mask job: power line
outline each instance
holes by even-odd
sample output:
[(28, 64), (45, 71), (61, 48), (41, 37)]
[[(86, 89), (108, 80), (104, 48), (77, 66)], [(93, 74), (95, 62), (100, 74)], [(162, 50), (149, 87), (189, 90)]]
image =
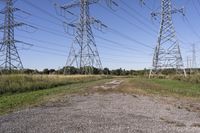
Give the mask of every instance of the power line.
[(151, 10), (149, 11), (153, 12), (153, 9), (150, 7), (145, 3), (144, 2), (144, 6), (146, 6), (148, 10)]
[[(46, 49), (44, 50), (36, 49), (30, 48), (32, 49), (28, 49), (31, 51), (36, 52), (43, 54), (47, 54), (59, 56), (66, 57), (66, 55), (62, 52), (58, 52), (60, 53), (56, 52), (50, 52)], [(104, 59), (108, 59), (113, 60), (117, 59), (116, 60), (120, 58), (117, 58), (122, 56), (120, 55), (112, 55), (113, 57), (117, 57), (115, 58), (101, 57)], [(123, 56), (127, 58), (129, 57), (129, 58), (133, 56)], [(21, 48), (23, 47), (18, 47)], [(40, 48), (39, 46), (38, 48)], [(138, 61), (137, 63), (139, 63)], [(145, 63), (147, 63), (146, 61)]]
[[(149, 48), (153, 48), (152, 49), (154, 48), (141, 42), (136, 40), (137, 39), (134, 39), (116, 30), (112, 28), (107, 27), (109, 28), (108, 29), (114, 33), (119, 35), (125, 38), (126, 39), (127, 39), (139, 44)], [(121, 19), (126, 21), (126, 18), (124, 18), (120, 16), (119, 15), (112, 12), (110, 12), (117, 16), (121, 18)], [(107, 8), (106, 8), (100, 4), (99, 3), (100, 6), (107, 10)], [(130, 23), (136, 25), (134, 23), (127, 21)], [(150, 34), (152, 35), (151, 32)]]
[[(36, 26), (41, 28), (39, 28), (39, 29), (48, 33), (58, 36), (70, 38), (73, 39), (71, 37), (67, 36), (65, 36), (59, 33), (59, 31), (58, 31), (57, 30), (51, 28), (51, 30), (45, 30), (50, 28), (49, 27), (45, 27), (41, 25), (30, 22), (28, 23), (32, 23), (31, 24)], [(121, 35), (127, 39), (127, 37), (129, 41), (130, 40), (140, 44), (146, 47), (150, 47), (149, 46), (138, 41), (129, 37), (128, 37), (125, 35), (119, 32), (116, 32), (116, 30), (112, 29), (112, 31), (113, 31), (116, 33)], [(46, 11), (42, 9), (43, 10), (39, 10), (41, 11), (51, 16), (52, 16), (54, 15), (50, 15), (51, 14)], [(29, 1), (28, 4), (38, 9), (40, 8), (36, 6), (32, 4), (31, 5)], [(103, 39), (109, 42), (113, 42), (111, 40), (105, 39)], [(28, 1), (24, 0), (22, 1), (26, 1), (26, 2)], [(40, 18), (39, 16), (38, 18)], [(53, 31), (55, 32), (51, 32)], [(57, 31), (56, 33), (55, 31)], [(99, 38), (98, 36), (97, 38)], [(102, 40), (102, 37), (101, 38)]]
[[(139, 23), (145, 25), (143, 26), (147, 26), (145, 27), (149, 29), (153, 32), (156, 33), (158, 32), (154, 29), (150, 27), (148, 26), (150, 25), (148, 25), (142, 21), (137, 17), (132, 14), (132, 12), (131, 13), (124, 8), (122, 7), (120, 7), (124, 12), (139, 22)], [(122, 0), (120, 0), (122, 4), (123, 4), (129, 9), (132, 11), (133, 9), (134, 13), (135, 11), (136, 13), (139, 17), (141, 17), (146, 20), (146, 17), (145, 17), (139, 12), (133, 8), (132, 8), (126, 3)]]
[[(34, 43), (32, 47), (38, 48), (50, 51), (54, 51), (54, 53), (58, 53), (56, 52), (60, 53), (63, 53), (63, 55), (67, 52), (57, 49), (44, 46), (38, 45)], [(102, 55), (107, 55), (117, 57), (122, 57), (120, 53), (120, 55), (115, 55), (108, 53), (110, 54), (105, 54), (105, 53)], [(134, 56), (122, 56), (125, 57), (136, 57)], [(31, 50), (32, 50), (32, 48), (28, 49)], [(142, 57), (138, 57), (136, 58), (140, 58)], [(48, 42), (48, 44), (49, 44), (49, 43)], [(105, 48), (105, 47), (104, 46), (104, 48)], [(108, 48), (108, 47), (107, 46), (107, 48)], [(34, 50), (34, 49), (33, 48), (33, 50)]]
[(64, 48), (62, 47), (68, 47), (65, 45), (63, 45), (55, 42), (47, 41), (39, 39), (33, 38), (34, 37), (29, 37), (21, 35), (16, 35), (20, 37), (21, 37), (32, 40), (37, 41), (35, 42), (39, 42), (42, 43), (40, 42), (47, 43), (48, 45), (52, 45), (57, 46)]
[(50, 52), (45, 50), (31, 49), (28, 49), (34, 52), (37, 52), (43, 54), (48, 54), (56, 56), (61, 56), (66, 57), (66, 55), (54, 52)]
[[(117, 32), (114, 30), (115, 33), (122, 35), (120, 32)], [(134, 40), (134, 42), (137, 42), (138, 44), (138, 41)], [(132, 40), (133, 41), (133, 39), (130, 39), (128, 36), (129, 40)], [(123, 36), (126, 38), (127, 38), (127, 36)], [(40, 11), (45, 12), (43, 10)], [(32, 6), (34, 5), (32, 4), (31, 4)], [(144, 43), (143, 45), (145, 46)], [(35, 5), (34, 7), (36, 7)], [(46, 11), (45, 13), (47, 13)], [(141, 42), (140, 44), (142, 44)], [(24, 1), (25, 0), (23, 0), (23, 1)], [(29, 4), (30, 4), (30, 3), (29, 2)], [(50, 16), (51, 16), (51, 15), (50, 14)], [(104, 40), (105, 40), (105, 39), (104, 38)], [(107, 39), (107, 41), (108, 41), (108, 40)], [(110, 41), (109, 40), (109, 42), (110, 42)]]
[(146, 17), (142, 14), (133, 8), (131, 8), (131, 6), (127, 4), (127, 3), (122, 0), (119, 1), (123, 4), (132, 11), (132, 9), (135, 13), (136, 11), (136, 14), (146, 20)]
[[(110, 45), (103, 45), (105, 46), (99, 45), (99, 47), (109, 49), (114, 51), (118, 51), (121, 52), (125, 50), (127, 50), (133, 52), (141, 52), (137, 49), (133, 49), (132, 47), (124, 47), (122, 46), (126, 44), (122, 44), (114, 41), (110, 41), (99, 36), (97, 36), (103, 40), (108, 41), (113, 44), (119, 44), (117, 45), (121, 47), (122, 48), (112, 47), (107, 47)], [(64, 48), (70, 48), (69, 46), (63, 45), (62, 45), (58, 43), (47, 41), (42, 40), (40, 39), (36, 39), (34, 38), (21, 35), (17, 35), (20, 37), (22, 37), (26, 39), (30, 39), (37, 42), (42, 43), (40, 42), (45, 43), (49, 44), (47, 45), (58, 46)], [(38, 45), (34, 45), (33, 43), (33, 47), (36, 46), (34, 47), (45, 49), (45, 48), (49, 50), (55, 51), (59, 51), (61, 50), (58, 50), (51, 48)], [(100, 43), (98, 44), (106, 44), (98, 41), (96, 41)], [(149, 54), (145, 54), (148, 55), (149, 57)], [(60, 51), (62, 52), (64, 52), (64, 51)]]
[(120, 46), (122, 48), (127, 50), (132, 51), (140, 52), (140, 49), (136, 49), (132, 47), (127, 47), (127, 45), (123, 43), (119, 43), (119, 42), (107, 39), (97, 35), (95, 35), (95, 37), (110, 43), (116, 45)]
[[(109, 45), (104, 46), (106, 45), (102, 46), (101, 45), (98, 47), (109, 49), (114, 51), (115, 53), (117, 51), (118, 52), (122, 51), (121, 52), (124, 50), (128, 50), (134, 52), (132, 51), (136, 52), (140, 52), (136, 49), (134, 49), (128, 48), (130, 49), (126, 48), (128, 49), (120, 49), (122, 48), (116, 49), (117, 47), (112, 48), (114, 47), (108, 47)], [(66, 52), (64, 51), (62, 51), (57, 49), (41, 46), (37, 45), (33, 45), (34, 48), (34, 46), (38, 48), (46, 49), (54, 51)], [(41, 42), (45, 42), (49, 44), (51, 44), (55, 46), (56, 45), (57, 46), (60, 44), (50, 42), (48, 41), (36, 40), (34, 41)], [(63, 47), (65, 47), (67, 46), (61, 45), (59, 46)], [(33, 38), (30, 39), (35, 40)], [(140, 58), (142, 57), (138, 57), (136, 58)], [(149, 57), (149, 54), (145, 54), (148, 55)], [(118, 56), (121, 57), (121, 55)], [(132, 57), (134, 56), (129, 56)], [(103, 44), (102, 42), (101, 44)], [(114, 50), (115, 49), (117, 50)]]
[(57, 20), (62, 22), (63, 20), (58, 17), (57, 17), (53, 15), (51, 15), (53, 14), (37, 6), (31, 2), (26, 0), (22, 0), (23, 2), (27, 4), (40, 11), (44, 13), (45, 14), (46, 14), (52, 18), (56, 19)]
[[(113, 41), (99, 36), (95, 36), (98, 38), (113, 44), (117, 44), (122, 47), (124, 47), (130, 50), (130, 49), (133, 50), (138, 51), (138, 49), (135, 49), (131, 47), (127, 47), (125, 44), (116, 42), (117, 41)], [(41, 26), (43, 25), (37, 25), (39, 24), (35, 25), (34, 23), (31, 23), (33, 25), (34, 24), (35, 27), (36, 25), (38, 29), (44, 31), (48, 33), (62, 37), (66, 37), (63, 35), (58, 32), (51, 32), (50, 30), (46, 30), (47, 27)], [(30, 38), (28, 39), (32, 39), (38, 41), (43, 41), (41, 40), (40, 40), (28, 37)], [(116, 31), (114, 32), (121, 35), (123, 33), (116, 32)], [(72, 39), (73, 38), (68, 36), (67, 35), (67, 39), (68, 38)], [(132, 39), (130, 40), (135, 42), (135, 40)], [(140, 44), (145, 45), (145, 44), (140, 43)], [(131, 39), (129, 38), (128, 38), (129, 40)], [(114, 31), (113, 28), (112, 30)], [(127, 40), (127, 35), (126, 38)], [(44, 41), (47, 42), (49, 41)], [(123, 36), (125, 36), (124, 34)]]
[(147, 61), (148, 62), (142, 61), (129, 61), (123, 60), (121, 61), (120, 59), (120, 62), (118, 58), (102, 58), (107, 60), (109, 60), (107, 61), (114, 63), (112, 62), (117, 63), (123, 63), (121, 62), (131, 64), (138, 63), (136, 64), (147, 63), (151, 63)]
[(193, 0), (192, 1), (192, 3), (198, 15), (200, 16), (200, 13)]
[(99, 4), (100, 6), (101, 7), (108, 11), (109, 12), (116, 16), (123, 21), (131, 25), (131, 26), (135, 25), (133, 26), (139, 29), (145, 33), (149, 35), (155, 37), (152, 35), (153, 34), (149, 32), (144, 29), (131, 21), (125, 17), (119, 15), (114, 12), (110, 12), (110, 10), (109, 10), (105, 7), (103, 5)]
[(185, 19), (189, 28), (192, 32), (192, 33), (198, 37), (199, 39), (200, 37), (200, 35), (196, 32), (194, 28), (191, 24), (188, 18), (187, 17), (186, 15), (185, 18)]
[[(29, 23), (36, 27), (38, 28), (36, 29), (38, 29), (45, 32), (58, 36), (63, 37), (68, 37), (60, 33), (60, 31), (59, 31), (56, 29), (55, 29), (48, 27), (38, 24), (25, 20), (25, 22)], [(47, 29), (48, 29), (48, 30), (47, 31)]]
[[(39, 19), (53, 24), (63, 27), (63, 25), (59, 23), (57, 23), (51, 20), (52, 19), (47, 19), (43, 17), (33, 14), (30, 15), (32, 16)], [(28, 12), (30, 12), (29, 10)]]
[(154, 49), (154, 48), (141, 42), (136, 40), (137, 39), (134, 39), (127, 35), (122, 33), (117, 30), (110, 28), (109, 29), (110, 31), (120, 36), (124, 37), (124, 38), (132, 41), (145, 47), (149, 48)]

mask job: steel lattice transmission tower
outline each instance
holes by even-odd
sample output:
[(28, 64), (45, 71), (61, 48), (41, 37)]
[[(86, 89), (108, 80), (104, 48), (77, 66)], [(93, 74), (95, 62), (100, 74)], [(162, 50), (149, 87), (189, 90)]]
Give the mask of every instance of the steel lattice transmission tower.
[[(75, 34), (75, 38), (71, 46), (71, 47), (68, 58), (67, 59), (66, 66), (64, 72), (65, 74), (69, 72), (68, 67), (74, 66), (80, 69), (80, 73), (83, 74), (93, 74), (93, 68), (95, 68), (102, 69), (102, 65), (95, 41), (95, 40), (92, 29), (92, 25), (96, 25), (98, 29), (106, 28), (106, 24), (105, 26), (100, 20), (95, 19), (95, 18), (90, 16), (90, 5), (98, 3), (101, 0), (76, 0), (71, 3), (60, 6), (61, 10), (64, 10), (71, 14), (75, 14), (71, 12), (70, 13), (70, 9), (75, 7), (79, 7), (80, 9), (79, 19), (77, 23), (64, 23), (68, 26), (72, 27), (76, 29)], [(114, 1), (110, 0), (106, 0), (106, 1), (109, 6), (113, 4), (117, 5)]]
[(193, 42), (192, 47), (192, 67), (194, 70), (197, 66), (196, 59), (196, 46)]
[(152, 13), (151, 15), (154, 17), (158, 15), (162, 16), (161, 17), (160, 28), (159, 35), (156, 47), (154, 52), (153, 61), (153, 69), (150, 70), (150, 72), (149, 77), (153, 76), (152, 75), (161, 73), (163, 69), (175, 69), (177, 73), (181, 74), (182, 73), (185, 77), (186, 75), (186, 73), (184, 67), (183, 60), (181, 54), (180, 48), (179, 46), (179, 42), (176, 36), (176, 32), (172, 21), (172, 14), (177, 13), (182, 13), (184, 16), (183, 9), (184, 8), (178, 9), (172, 9), (172, 7), (171, 0), (161, 0), (161, 6), (162, 10), (161, 13)]
[(15, 44), (17, 43), (21, 43), (29, 45), (28, 43), (23, 43), (25, 42), (15, 40), (14, 33), (15, 27), (24, 26), (22, 25), (27, 25), (27, 24), (20, 22), (16, 22), (14, 18), (14, 12), (19, 11), (21, 10), (19, 9), (14, 7), (13, 4), (13, 0), (1, 0), (6, 3), (6, 4), (5, 8), (1, 11), (0, 10), (0, 14), (4, 14), (5, 15), (4, 22), (5, 23), (0, 26), (0, 30), (3, 31), (3, 38), (1, 42), (0, 43), (0, 71), (5, 70), (11, 72), (11, 70), (19, 70), (23, 69), (22, 61), (21, 61), (17, 48)]

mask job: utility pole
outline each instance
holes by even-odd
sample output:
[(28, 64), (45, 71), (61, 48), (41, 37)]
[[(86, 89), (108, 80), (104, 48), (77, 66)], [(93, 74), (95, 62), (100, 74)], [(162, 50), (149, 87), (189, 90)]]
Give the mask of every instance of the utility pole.
[[(100, 20), (95, 19), (95, 18), (90, 16), (90, 5), (100, 2), (100, 0), (73, 0), (72, 3), (59, 6), (60, 9), (63, 10), (69, 14), (76, 16), (74, 13), (69, 10), (76, 7), (79, 7), (80, 9), (79, 19), (78, 22), (72, 23), (65, 22), (68, 28), (69, 27), (75, 28), (75, 38), (71, 46), (71, 48), (67, 60), (64, 72), (64, 74), (70, 74), (70, 69), (73, 65), (74, 66), (80, 69), (80, 74), (93, 74), (93, 68), (95, 68), (102, 69), (102, 65), (95, 41), (95, 37), (94, 37), (91, 25), (96, 25), (97, 28), (101, 30), (103, 28), (107, 28), (107, 26), (103, 24)], [(108, 6), (110, 7), (113, 5), (117, 6), (117, 4), (112, 0), (105, 0)]]
[(21, 22), (16, 22), (14, 18), (14, 12), (18, 11), (22, 11), (19, 9), (14, 7), (13, 4), (13, 0), (3, 0), (3, 3), (4, 1), (6, 5), (5, 7), (1, 12), (0, 10), (0, 14), (4, 14), (5, 16), (4, 20), (4, 24), (0, 25), (0, 30), (3, 30), (3, 38), (1, 42), (0, 43), (0, 70), (1, 72), (4, 71), (11, 73), (12, 70), (21, 70), (23, 69), (23, 65), (18, 52), (17, 47), (15, 44), (18, 43), (22, 43), (28, 45), (32, 45), (21, 41), (15, 40), (14, 34), (15, 28), (16, 27), (22, 26), (25, 25), (30, 26), (26, 24)]
[[(154, 51), (153, 62), (153, 68), (150, 70), (149, 77), (160, 74), (165, 69), (176, 69), (176, 73), (178, 74), (182, 74), (185, 76), (186, 76), (186, 72), (185, 71), (182, 57), (179, 45), (179, 42), (176, 36), (176, 32), (172, 21), (172, 14), (177, 13), (182, 13), (184, 16), (183, 9), (184, 8), (178, 9), (172, 9), (172, 7), (171, 0), (161, 0), (161, 12), (153, 13), (151, 13), (152, 17), (161, 16), (160, 29), (159, 33), (158, 38), (157, 44)], [(140, 1), (144, 3), (144, 0), (142, 0)]]

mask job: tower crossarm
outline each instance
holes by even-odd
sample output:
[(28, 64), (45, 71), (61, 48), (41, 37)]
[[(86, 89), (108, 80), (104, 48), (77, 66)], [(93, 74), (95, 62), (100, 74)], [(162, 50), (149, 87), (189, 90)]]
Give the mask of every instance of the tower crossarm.
[[(62, 9), (66, 9), (65, 10), (72, 8), (79, 7), (81, 4), (79, 0), (75, 0), (77, 1), (73, 1), (73, 2), (69, 4), (65, 4), (59, 7)], [(119, 5), (113, 0), (105, 0), (105, 1), (110, 8), (112, 5), (117, 6)], [(99, 2), (102, 0), (88, 0), (88, 4), (94, 4)]]
[(15, 43), (19, 43), (24, 44), (30, 46), (35, 46), (33, 44), (24, 42), (23, 41), (15, 40), (14, 39)]
[[(171, 9), (171, 14), (180, 13), (184, 16), (185, 16), (184, 9), (183, 7), (178, 9), (176, 8), (175, 7), (172, 11)], [(160, 16), (162, 14), (167, 14), (169, 12), (152, 12), (151, 15), (153, 17)]]
[(15, 23), (11, 25), (4, 25), (0, 27), (0, 31), (1, 30), (8, 27), (16, 27), (24, 25), (24, 23)]
[(74, 1), (73, 2), (69, 4), (65, 4), (59, 7), (62, 9), (66, 9), (65, 10), (72, 8), (81, 6), (80, 5), (80, 1), (76, 1), (78, 0)]
[[(172, 13), (170, 14), (180, 13), (184, 16), (185, 16), (184, 7), (181, 8), (177, 9), (179, 8), (175, 8), (170, 11)], [(151, 15), (153, 17), (160, 16), (162, 14), (167, 13), (169, 12), (152, 12)], [(145, 3), (146, 5), (145, 0), (139, 0), (141, 4), (145, 5)]]
[(108, 28), (108, 26), (106, 25), (101, 21), (93, 17), (91, 17), (89, 21), (90, 23), (91, 24), (95, 26), (97, 28), (95, 29), (102, 30), (104, 28)]
[(4, 28), (13, 27), (17, 27), (24, 26), (25, 25), (30, 27), (34, 29), (38, 29), (37, 28), (31, 25), (21, 22), (15, 22), (14, 24), (8, 25), (4, 25), (0, 26), (0, 30), (3, 30)]
[[(61, 8), (66, 10), (67, 9), (78, 7), (80, 6), (80, 1), (74, 1), (73, 3), (69, 4), (65, 4), (59, 7), (61, 7)], [(101, 0), (88, 0), (88, 4), (94, 4), (99, 2)]]
[[(29, 46), (33, 46), (33, 44), (24, 42), (22, 41), (16, 40), (12, 41), (15, 43), (19, 43), (24, 44)], [(1, 41), (0, 44), (5, 44), (7, 42), (5, 41)]]
[[(93, 17), (90, 17), (90, 19), (88, 21), (89, 24), (94, 26), (94, 28), (100, 31), (103, 31), (103, 29), (107, 29), (109, 27), (106, 25), (101, 21), (100, 20)], [(70, 26), (72, 28), (75, 29), (79, 27), (79, 23), (70, 23), (64, 22), (63, 22), (65, 26), (66, 24), (66, 31), (70, 30), (69, 29)]]
[[(9, 11), (13, 12), (21, 10), (17, 8), (11, 8), (13, 9), (9, 9)], [(0, 10), (0, 14), (4, 14), (8, 11), (5, 9), (1, 11)]]

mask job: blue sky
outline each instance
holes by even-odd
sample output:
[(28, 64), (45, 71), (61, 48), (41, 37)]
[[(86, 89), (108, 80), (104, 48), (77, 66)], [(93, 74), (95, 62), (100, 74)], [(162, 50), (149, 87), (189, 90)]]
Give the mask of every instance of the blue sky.
[[(90, 5), (90, 12), (92, 16), (100, 20), (110, 28), (119, 31), (122, 36), (113, 32), (108, 29), (105, 29), (101, 32), (93, 28), (94, 35), (98, 36), (95, 38), (96, 42), (103, 66), (112, 69), (120, 68), (131, 69), (139, 69), (150, 68), (152, 63), (153, 49), (142, 45), (135, 41), (138, 41), (151, 47), (155, 47), (158, 35), (159, 27), (159, 17), (155, 20), (151, 18), (150, 14), (152, 11), (159, 12), (160, 10), (160, 0), (146, 0), (146, 6), (141, 6), (138, 0), (116, 0), (119, 6), (113, 10), (108, 8), (103, 0), (98, 4)], [(73, 36), (65, 34), (61, 19), (67, 21), (57, 14), (53, 4), (55, 2), (61, 4), (70, 2), (72, 0), (18, 0), (14, 6), (32, 14), (28, 15), (23, 13), (17, 12), (15, 17), (17, 22), (24, 22), (39, 28), (37, 30), (26, 27), (18, 28), (15, 31), (15, 39), (33, 44), (35, 45), (31, 47), (21, 44), (17, 44), (22, 61), (25, 68), (39, 69), (50, 68), (58, 69), (64, 66), (68, 55), (70, 46), (73, 40)], [(192, 57), (192, 52), (191, 54), (192, 47), (191, 43), (195, 43), (197, 48), (197, 64), (200, 65), (199, 58), (199, 54), (200, 49), (199, 45), (200, 41), (200, 29), (199, 25), (200, 21), (200, 2), (197, 0), (172, 0), (174, 7), (179, 8), (184, 7), (186, 16), (184, 18), (180, 13), (172, 15), (175, 28), (177, 32), (177, 36), (180, 41), (181, 50), (185, 65), (186, 67), (186, 60), (187, 56)], [(98, 38), (100, 36), (105, 39), (112, 40), (120, 44), (114, 44)], [(34, 6), (41, 8), (50, 14), (47, 14), (36, 8)], [(0, 14), (0, 20), (2, 24), (4, 16)], [(4, 4), (1, 1), (0, 8), (4, 8)], [(24, 2), (25, 1), (33, 3), (33, 6)], [(73, 12), (78, 13), (78, 8), (75, 8)], [(22, 30), (27, 30), (30, 32), (25, 32)], [(126, 6), (129, 5), (129, 8)]]

